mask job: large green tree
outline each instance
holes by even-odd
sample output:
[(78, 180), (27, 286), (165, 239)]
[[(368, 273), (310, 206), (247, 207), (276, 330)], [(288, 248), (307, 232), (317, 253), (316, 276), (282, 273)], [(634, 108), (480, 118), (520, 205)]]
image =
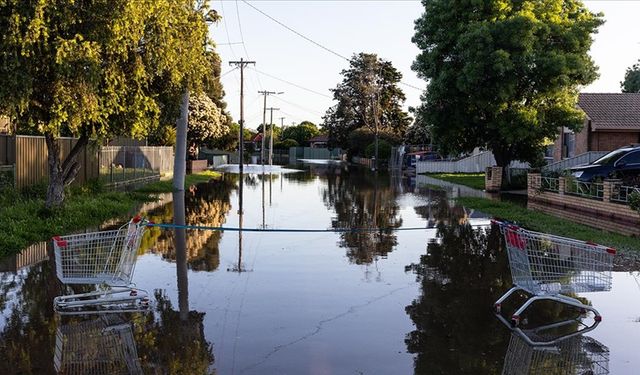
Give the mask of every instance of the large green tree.
[(282, 131), (281, 138), (284, 139), (292, 139), (296, 141), (299, 145), (303, 145), (308, 142), (309, 139), (320, 134), (320, 131), (314, 123), (308, 121), (304, 121), (299, 124), (295, 126), (291, 126), (286, 128)]
[(201, 145), (213, 145), (215, 141), (222, 138), (231, 131), (228, 125), (228, 118), (223, 112), (208, 95), (203, 93), (190, 98), (189, 107), (189, 120), (187, 137), (187, 141), (189, 149), (189, 155), (191, 159), (195, 159), (198, 155), (198, 150)]
[[(34, 1), (8, 0), (0, 2), (0, 29), (4, 30), (0, 43), (0, 102), (1, 110), (15, 118), (19, 127), (35, 128), (45, 136), (48, 151), (49, 185), (46, 202), (48, 207), (60, 206), (64, 199), (64, 187), (73, 181), (79, 169), (77, 155), (90, 140), (108, 135), (144, 136), (157, 127), (163, 114), (175, 115), (181, 94), (186, 89), (199, 90), (206, 75), (211, 74), (207, 22), (217, 17), (201, 1), (183, 0), (46, 0)], [(61, 159), (57, 138), (62, 135), (73, 135), (80, 138), (66, 158)]]
[(329, 109), (323, 118), (324, 120), (323, 128), (328, 131), (331, 144), (344, 148), (348, 148), (348, 136), (353, 130), (364, 127), (372, 130), (387, 131), (402, 135), (411, 122), (411, 117), (401, 108), (405, 100), (405, 95), (398, 85), (402, 78), (402, 74), (388, 61), (380, 59), (374, 54), (360, 53), (351, 58), (349, 68), (342, 71), (343, 81), (332, 90), (334, 99), (338, 103)]
[(627, 93), (640, 93), (640, 61), (626, 70), (625, 77), (623, 82), (621, 82), (621, 86), (622, 92)]
[(512, 160), (535, 161), (542, 153), (545, 139), (554, 139), (562, 125), (574, 130), (580, 129), (583, 115), (576, 109), (577, 93), (580, 86), (590, 83), (597, 77), (597, 70), (588, 53), (592, 42), (592, 35), (602, 23), (601, 15), (591, 13), (580, 0), (476, 0), (422, 0), (426, 12), (416, 21), (413, 42), (422, 50), (412, 66), (420, 77), (430, 81), (418, 113), (432, 129), (432, 134), (442, 151), (453, 153), (469, 152), (475, 147), (485, 147), (492, 151), (499, 166), (507, 166)]

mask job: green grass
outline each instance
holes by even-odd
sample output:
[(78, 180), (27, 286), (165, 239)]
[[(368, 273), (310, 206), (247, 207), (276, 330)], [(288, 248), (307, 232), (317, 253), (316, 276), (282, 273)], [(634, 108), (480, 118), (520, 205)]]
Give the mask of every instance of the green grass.
[[(167, 193), (173, 191), (173, 180), (166, 180), (164, 181), (158, 181), (148, 184), (141, 188), (137, 190), (137, 192), (148, 193)], [(199, 173), (187, 175), (185, 179), (185, 187), (204, 182), (206, 182), (212, 179), (220, 177), (222, 175), (218, 172), (210, 171), (204, 171)]]
[(593, 228), (564, 219), (540, 212), (531, 210), (513, 203), (474, 197), (462, 197), (456, 199), (459, 203), (468, 208), (472, 208), (502, 219), (516, 222), (523, 227), (532, 230), (576, 239), (586, 241), (590, 241), (619, 249), (628, 250), (640, 250), (640, 238), (631, 237), (620, 234), (608, 232)]
[(480, 190), (484, 190), (485, 186), (485, 173), (434, 173), (432, 174), (426, 174), (430, 177), (458, 184), (463, 185), (476, 189)]
[[(132, 216), (138, 203), (154, 200), (153, 193), (172, 192), (172, 180), (153, 183), (135, 192), (105, 191), (99, 183), (89, 184), (85, 186), (72, 188), (67, 191), (65, 203), (61, 208), (53, 210), (46, 210), (44, 206), (46, 187), (41, 185), (32, 187), (19, 193), (10, 188), (0, 192), (0, 250), (0, 257), (17, 253), (27, 246), (37, 242), (49, 240), (52, 236), (65, 234), (82, 229), (96, 227), (105, 221), (112, 218)], [(188, 175), (185, 186), (208, 181), (221, 175), (214, 172), (205, 172), (200, 174)]]

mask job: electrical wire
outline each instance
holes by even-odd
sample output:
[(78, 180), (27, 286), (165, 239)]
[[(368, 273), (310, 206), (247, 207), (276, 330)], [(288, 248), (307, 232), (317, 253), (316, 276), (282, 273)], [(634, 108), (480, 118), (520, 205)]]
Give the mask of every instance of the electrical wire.
[(275, 76), (259, 70), (254, 68), (249, 68), (251, 69), (258, 73), (268, 77), (282, 82), (298, 88), (309, 92), (317, 95), (332, 99), (332, 96), (313, 90), (292, 82)]
[(308, 108), (307, 108), (294, 103), (286, 100), (280, 97), (276, 96), (273, 97), (276, 98), (276, 99), (293, 106), (308, 112), (309, 113), (318, 116), (322, 116), (325, 114)]

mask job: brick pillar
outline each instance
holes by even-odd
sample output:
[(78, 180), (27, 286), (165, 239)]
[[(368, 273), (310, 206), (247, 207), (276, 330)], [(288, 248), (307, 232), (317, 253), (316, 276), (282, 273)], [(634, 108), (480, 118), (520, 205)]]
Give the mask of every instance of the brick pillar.
[(539, 173), (528, 173), (527, 176), (527, 191), (528, 197), (532, 197), (536, 195), (540, 189), (541, 187), (541, 174)]
[(492, 166), (494, 167), (487, 167), (485, 173), (485, 190), (488, 192), (498, 192), (501, 190), (502, 178), (502, 167)]
[(611, 197), (616, 186), (622, 182), (622, 180), (618, 179), (605, 179), (603, 182), (603, 202), (609, 202), (611, 201)]
[(558, 192), (560, 195), (564, 195), (565, 191), (566, 182), (564, 177), (560, 176), (562, 177), (559, 177)]

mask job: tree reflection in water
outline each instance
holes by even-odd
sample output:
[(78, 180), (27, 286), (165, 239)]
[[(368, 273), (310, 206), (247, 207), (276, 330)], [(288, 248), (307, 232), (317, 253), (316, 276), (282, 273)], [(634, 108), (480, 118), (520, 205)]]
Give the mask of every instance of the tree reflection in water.
[[(491, 308), (495, 300), (511, 286), (511, 276), (502, 238), (498, 226), (474, 228), (471, 223), (467, 211), (460, 207), (450, 207), (444, 198), (429, 208), (429, 216), (433, 215), (437, 221), (437, 237), (427, 245), (426, 255), (421, 256), (420, 263), (407, 266), (407, 270), (415, 272), (421, 285), (421, 295), (405, 309), (417, 328), (407, 335), (405, 341), (409, 352), (415, 354), (414, 365), (416, 374), (500, 374), (509, 342), (510, 332), (493, 314)], [(554, 302), (544, 301), (532, 306), (529, 323), (534, 326), (576, 317), (574, 311)], [(578, 323), (564, 326), (562, 333), (575, 331)], [(422, 214), (427, 214), (427, 210), (421, 208)]]
[(332, 228), (356, 228), (379, 229), (374, 231), (357, 231), (341, 233), (339, 246), (347, 249), (347, 256), (351, 262), (358, 264), (369, 264), (391, 252), (397, 243), (397, 238), (393, 228), (398, 228), (403, 224), (399, 212), (399, 206), (396, 201), (397, 194), (392, 188), (389, 177), (385, 175), (378, 176), (359, 169), (352, 170), (342, 169), (326, 173), (327, 185), (323, 192), (323, 198), (326, 206), (333, 209), (336, 215), (332, 222)]
[[(227, 215), (231, 209), (230, 194), (237, 186), (237, 176), (231, 175), (226, 175), (223, 179), (217, 180), (191, 187), (185, 194), (186, 220), (187, 225), (220, 226), (225, 223)], [(190, 269), (198, 271), (213, 271), (217, 269), (220, 261), (219, 246), (222, 235), (221, 231), (201, 230), (189, 230), (187, 238), (187, 258)], [(172, 261), (176, 261), (176, 256), (174, 244), (174, 232), (156, 227), (152, 227), (146, 232), (141, 244), (140, 252), (154, 251), (162, 254), (163, 258)], [(174, 203), (171, 202), (147, 214), (149, 220), (159, 223), (171, 223), (174, 213)]]

